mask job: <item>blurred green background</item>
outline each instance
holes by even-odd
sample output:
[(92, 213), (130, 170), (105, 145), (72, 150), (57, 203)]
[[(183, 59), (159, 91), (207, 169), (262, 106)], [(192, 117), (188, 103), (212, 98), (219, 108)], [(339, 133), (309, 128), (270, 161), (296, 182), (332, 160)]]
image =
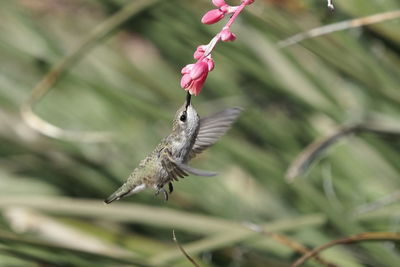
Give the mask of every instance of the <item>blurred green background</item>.
[[(216, 178), (190, 177), (175, 183), (175, 190), (166, 204), (149, 190), (106, 206), (101, 202), (121, 184), (138, 163), (170, 132), (173, 115), (185, 99), (185, 92), (179, 88), (180, 68), (193, 61), (192, 54), (197, 45), (207, 43), (223, 24), (208, 26), (200, 24), (200, 17), (212, 7), (209, 1), (149, 1), (126, 22), (84, 55), (34, 109), (41, 118), (63, 129), (113, 132), (113, 138), (106, 142), (96, 143), (75, 142), (45, 137), (25, 125), (18, 111), (36, 85), (52, 66), (73, 52), (95, 27), (134, 0), (0, 0), (0, 266), (191, 266), (171, 239), (173, 229), (184, 248), (202, 266), (287, 266), (301, 255), (268, 236), (251, 231), (246, 225), (253, 222), (268, 232), (279, 233), (310, 248), (344, 236), (370, 231), (400, 231), (400, 138), (365, 134), (345, 138), (335, 146), (302, 177), (288, 184), (284, 177), (288, 166), (305, 147), (317, 138), (327, 135), (342, 125), (361, 122), (370, 117), (393, 126), (400, 124), (400, 19), (360, 28), (351, 29), (304, 41), (280, 50), (275, 43), (294, 34), (322, 25), (400, 8), (399, 0), (335, 0), (336, 13), (329, 13), (324, 0), (258, 0), (243, 13), (231, 29), (239, 37), (234, 43), (219, 43), (213, 55), (217, 67), (210, 74), (202, 93), (194, 99), (194, 104), (201, 116), (234, 105), (244, 107), (245, 111), (232, 129), (214, 146), (192, 162), (192, 166), (220, 172)], [(343, 266), (400, 266), (399, 245), (390, 241), (335, 247), (321, 254), (325, 260)], [(309, 260), (305, 266), (319, 266), (315, 260)]]

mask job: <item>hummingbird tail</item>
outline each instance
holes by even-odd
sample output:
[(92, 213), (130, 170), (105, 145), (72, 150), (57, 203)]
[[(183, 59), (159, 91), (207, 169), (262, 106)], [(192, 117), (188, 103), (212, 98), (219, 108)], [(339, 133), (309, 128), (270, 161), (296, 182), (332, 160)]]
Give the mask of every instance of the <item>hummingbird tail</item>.
[(106, 204), (109, 204), (114, 201), (117, 200), (118, 200), (122, 197), (118, 195), (119, 191), (119, 190), (115, 192), (114, 193), (104, 200), (105, 205)]
[(107, 198), (104, 201), (104, 203), (108, 204), (116, 200), (118, 200), (128, 194), (131, 190), (128, 188), (127, 188), (126, 184), (124, 184), (119, 188), (112, 194)]
[(108, 204), (112, 202), (120, 199), (124, 197), (141, 191), (146, 187), (145, 184), (141, 184), (137, 186), (129, 186), (125, 183), (117, 190), (107, 198), (104, 201), (105, 204)]

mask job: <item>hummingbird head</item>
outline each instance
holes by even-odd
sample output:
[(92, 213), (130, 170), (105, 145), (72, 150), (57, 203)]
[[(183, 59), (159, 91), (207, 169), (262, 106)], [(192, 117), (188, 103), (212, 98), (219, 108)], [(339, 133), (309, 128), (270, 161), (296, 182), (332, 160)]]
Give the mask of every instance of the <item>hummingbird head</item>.
[(178, 110), (175, 116), (173, 127), (173, 131), (179, 133), (183, 134), (188, 137), (192, 136), (198, 129), (199, 125), (199, 117), (196, 110), (194, 108), (191, 103), (191, 95), (188, 93), (185, 104)]

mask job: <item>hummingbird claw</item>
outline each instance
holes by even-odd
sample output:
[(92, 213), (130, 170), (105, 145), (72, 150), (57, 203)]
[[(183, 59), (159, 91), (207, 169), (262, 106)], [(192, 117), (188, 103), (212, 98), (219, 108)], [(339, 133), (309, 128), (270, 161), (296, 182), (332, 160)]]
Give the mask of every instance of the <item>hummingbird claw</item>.
[(168, 192), (163, 188), (159, 188), (156, 192), (155, 194), (156, 196), (161, 192), (163, 193), (165, 202), (167, 202), (169, 198)]
[(164, 195), (164, 199), (166, 203), (167, 202), (169, 197), (169, 196), (166, 190), (163, 189), (162, 191)]

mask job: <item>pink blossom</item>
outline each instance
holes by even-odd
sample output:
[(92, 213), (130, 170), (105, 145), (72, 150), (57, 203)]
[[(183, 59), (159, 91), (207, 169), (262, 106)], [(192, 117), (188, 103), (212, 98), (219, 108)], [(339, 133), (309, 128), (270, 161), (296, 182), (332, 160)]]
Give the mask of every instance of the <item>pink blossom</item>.
[(242, 1), (245, 5), (249, 5), (255, 2), (254, 1), (254, 0), (244, 0)]
[(182, 88), (189, 92), (191, 94), (198, 95), (201, 91), (207, 78), (209, 72), (213, 70), (215, 65), (213, 60), (211, 57), (211, 53), (219, 41), (233, 41), (236, 39), (236, 35), (230, 31), (230, 28), (239, 15), (247, 5), (253, 4), (254, 0), (242, 0), (240, 6), (231, 6), (226, 4), (225, 0), (212, 0), (212, 4), (218, 8), (210, 10), (202, 17), (201, 22), (204, 24), (212, 24), (218, 22), (227, 14), (232, 14), (225, 26), (207, 45), (199, 45), (193, 55), (193, 57), (198, 61), (194, 64), (188, 64), (181, 70), (182, 76), (180, 84)]
[(209, 72), (213, 70), (215, 66), (214, 60), (211, 58), (206, 58), (203, 60), (207, 63), (208, 67), (208, 70)]
[(184, 74), (181, 79), (181, 80), (180, 84), (182, 88), (187, 88), (190, 84), (192, 81), (192, 79), (189, 74)]
[(193, 57), (198, 60), (202, 57), (203, 57), (205, 51), (207, 47), (206, 45), (200, 45), (200, 47), (199, 45), (194, 53)]
[(199, 95), (208, 75), (208, 72), (214, 68), (214, 61), (210, 58), (204, 58), (196, 63), (187, 65), (181, 71), (183, 75), (181, 79), (181, 87), (188, 91), (190, 94)]
[(224, 0), (212, 0), (212, 3), (215, 4), (213, 5), (217, 7), (221, 7), (227, 4), (225, 2)]
[(200, 93), (203, 87), (205, 82), (208, 75), (208, 72), (205, 73), (205, 74), (198, 79), (197, 80), (193, 80), (191, 84), (186, 88), (185, 88), (190, 94), (194, 94), (196, 96)]
[(219, 9), (213, 9), (209, 11), (202, 17), (201, 22), (204, 24), (213, 24), (219, 21), (224, 17), (225, 13), (223, 12)]
[(225, 29), (221, 31), (221, 35), (220, 36), (222, 41), (234, 41), (236, 39), (236, 35), (232, 33), (229, 29)]
[(181, 74), (186, 74), (191, 73), (189, 72), (193, 69), (194, 65), (195, 64), (190, 64), (186, 65), (183, 69), (182, 67)]
[(200, 61), (196, 63), (193, 68), (190, 72), (190, 75), (193, 80), (195, 80), (202, 76), (206, 73), (208, 72), (208, 64), (204, 61)]
[(181, 87), (183, 88), (191, 94), (193, 94), (197, 96), (201, 91), (202, 87), (203, 87), (205, 82), (208, 75), (208, 72), (205, 72), (204, 74), (197, 79), (193, 80), (190, 76), (190, 74), (186, 74), (182, 76), (181, 83)]

